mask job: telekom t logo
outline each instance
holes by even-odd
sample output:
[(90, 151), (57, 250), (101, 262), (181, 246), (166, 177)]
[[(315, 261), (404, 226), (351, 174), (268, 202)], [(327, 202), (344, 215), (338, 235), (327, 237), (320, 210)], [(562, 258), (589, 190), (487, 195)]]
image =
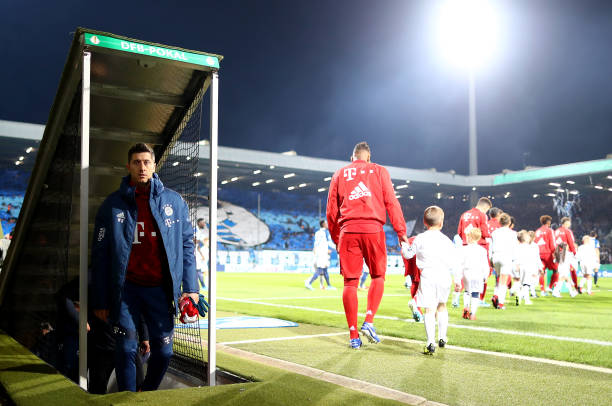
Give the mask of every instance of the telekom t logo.
[[(144, 237), (145, 233), (144, 230), (145, 226), (145, 222), (137, 222), (136, 224), (136, 228), (134, 234), (134, 239), (133, 244), (141, 244), (141, 241), (139, 241), (139, 237)], [(156, 237), (156, 232), (152, 230), (151, 235), (152, 237)], [(138, 231), (140, 227), (141, 231)]]
[(345, 169), (344, 170), (344, 177), (348, 179), (349, 181), (353, 179), (356, 174), (357, 169), (355, 168), (347, 168)]

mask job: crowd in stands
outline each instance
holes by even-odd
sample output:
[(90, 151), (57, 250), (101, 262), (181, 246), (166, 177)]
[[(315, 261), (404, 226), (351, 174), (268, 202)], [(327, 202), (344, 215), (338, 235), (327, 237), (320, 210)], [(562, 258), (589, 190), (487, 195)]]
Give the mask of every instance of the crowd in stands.
[[(283, 192), (247, 191), (230, 188), (221, 188), (218, 198), (242, 206), (255, 215), (258, 215), (258, 193), (259, 195), (259, 217), (270, 228), (270, 239), (258, 248), (278, 250), (312, 250), (312, 242), (320, 219), (325, 217), (326, 193), (314, 194)], [(588, 196), (582, 196), (576, 205), (572, 218), (572, 226), (575, 235), (579, 238), (596, 230), (602, 245), (601, 251), (602, 263), (612, 263), (612, 219), (609, 215), (609, 207), (612, 207), (612, 197), (607, 193)], [(442, 198), (429, 201), (411, 200), (400, 200), (406, 222), (414, 221), (413, 236), (423, 231), (421, 219), (423, 211), (428, 205), (435, 204), (445, 211), (445, 226), (442, 231), (451, 239), (455, 233), (461, 214), (469, 204), (459, 199)], [(556, 215), (551, 198), (523, 199), (511, 198), (494, 200), (493, 204), (513, 214), (518, 228), (533, 229), (537, 228), (539, 216), (544, 213), (553, 216), (553, 225), (556, 226), (561, 216)], [(5, 236), (13, 231), (24, 199), (24, 192), (6, 191), (0, 193), (0, 219)], [(399, 254), (399, 248), (396, 235), (389, 224), (384, 226), (389, 254)], [(240, 248), (228, 245), (218, 247), (227, 250)]]
[[(264, 249), (297, 250), (311, 250), (315, 232), (318, 228), (320, 204), (322, 219), (325, 215), (327, 194), (311, 194), (288, 192), (247, 191), (229, 188), (222, 188), (219, 193), (219, 198), (244, 207), (257, 216), (257, 203), (259, 194), (259, 216), (270, 229), (270, 239), (259, 248)], [(576, 205), (572, 218), (574, 234), (579, 238), (594, 230), (599, 234), (602, 245), (602, 263), (611, 263), (612, 221), (607, 214), (612, 206), (612, 198), (605, 194), (599, 196), (582, 197)], [(445, 225), (442, 231), (451, 239), (456, 232), (461, 214), (469, 207), (469, 203), (460, 199), (434, 198), (428, 201), (400, 199), (400, 201), (406, 222), (414, 221), (413, 236), (425, 230), (421, 221), (422, 213), (427, 206), (434, 204), (442, 208), (445, 213)], [(535, 199), (522, 199), (515, 197), (510, 198), (493, 200), (493, 204), (514, 216), (517, 229), (536, 229), (539, 225), (539, 218), (543, 213), (553, 216), (553, 226), (557, 227), (561, 217), (556, 213), (552, 200), (548, 196)], [(399, 254), (398, 238), (388, 223), (384, 228), (389, 254)], [(223, 249), (232, 249), (232, 247), (219, 247)]]
[(13, 231), (22, 206), (24, 197), (23, 193), (5, 192), (0, 191), (0, 222), (1, 220), (3, 234), (8, 234)]

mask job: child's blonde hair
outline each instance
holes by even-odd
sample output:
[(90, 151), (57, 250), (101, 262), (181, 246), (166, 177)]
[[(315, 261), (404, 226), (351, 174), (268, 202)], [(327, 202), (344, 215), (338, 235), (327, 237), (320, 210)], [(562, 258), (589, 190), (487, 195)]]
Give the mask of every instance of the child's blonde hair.
[(468, 232), (467, 237), (468, 243), (474, 243), (478, 242), (481, 238), (482, 237), (482, 233), (480, 229), (478, 228), (473, 228)]
[(520, 230), (517, 234), (517, 238), (520, 243), (530, 243), (530, 235), (528, 231), (526, 230)]

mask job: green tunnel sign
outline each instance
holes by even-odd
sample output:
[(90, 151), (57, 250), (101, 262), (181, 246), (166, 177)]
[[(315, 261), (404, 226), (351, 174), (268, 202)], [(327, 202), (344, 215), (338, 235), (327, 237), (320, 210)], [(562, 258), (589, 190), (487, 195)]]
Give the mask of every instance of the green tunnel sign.
[(213, 56), (192, 53), (169, 48), (158, 47), (151, 45), (134, 42), (96, 34), (85, 33), (85, 44), (90, 45), (97, 46), (117, 50), (178, 61), (204, 66), (219, 68), (219, 61), (217, 57)]

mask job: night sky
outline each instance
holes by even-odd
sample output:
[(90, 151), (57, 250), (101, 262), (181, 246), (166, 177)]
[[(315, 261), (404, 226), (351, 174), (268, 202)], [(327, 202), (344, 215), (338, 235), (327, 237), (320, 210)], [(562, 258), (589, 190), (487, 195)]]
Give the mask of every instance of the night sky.
[[(412, 168), (434, 168), (467, 173), (468, 85), (466, 72), (449, 65), (441, 55), (433, 34), (436, 20), (433, 1), (386, 0), (182, 1), (174, 5), (161, 1), (2, 1), (0, 5), (0, 75), (2, 86), (0, 119), (45, 124), (76, 26), (81, 26), (144, 40), (225, 55), (220, 72), (220, 145), (278, 152), (296, 150), (300, 155), (347, 160), (354, 143), (365, 140), (371, 144), (374, 162)], [(515, 0), (495, 2), (500, 22), (498, 47), (495, 56), (477, 72), (476, 79), (480, 173), (496, 173), (504, 169), (522, 169), (524, 164), (541, 166), (603, 158), (612, 151), (612, 1)]]

